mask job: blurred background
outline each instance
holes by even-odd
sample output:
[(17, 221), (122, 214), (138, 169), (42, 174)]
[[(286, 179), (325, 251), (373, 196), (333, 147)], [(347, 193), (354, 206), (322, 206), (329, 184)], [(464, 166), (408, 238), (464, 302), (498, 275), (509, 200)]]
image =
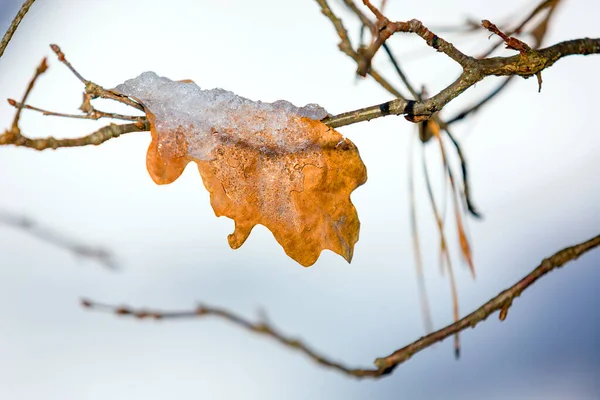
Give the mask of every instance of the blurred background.
[[(24, 148), (0, 147), (0, 210), (28, 217), (85, 243), (105, 245), (113, 251), (122, 269), (115, 273), (4, 224), (0, 231), (0, 397), (8, 399), (282, 399), (398, 399), (600, 399), (600, 295), (600, 251), (596, 250), (542, 279), (517, 299), (503, 323), (496, 316), (462, 334), (462, 356), (455, 361), (450, 339), (421, 352), (385, 379), (359, 381), (312, 364), (306, 357), (219, 320), (139, 321), (86, 311), (78, 304), (82, 297), (112, 303), (168, 309), (191, 309), (199, 302), (223, 306), (254, 319), (262, 309), (277, 328), (350, 365), (364, 366), (423, 335), (409, 224), (408, 151), (416, 127), (400, 117), (388, 117), (339, 129), (358, 145), (370, 179), (351, 196), (361, 219), (361, 235), (351, 265), (327, 250), (308, 270), (288, 258), (267, 229), (258, 225), (240, 250), (230, 250), (225, 236), (234, 230), (232, 220), (215, 217), (194, 164), (172, 185), (155, 186), (144, 168), (149, 133), (133, 133), (99, 146), (39, 152)], [(49, 71), (39, 79), (28, 103), (54, 111), (77, 112), (84, 87), (54, 56), (47, 45), (56, 42), (83, 76), (109, 88), (148, 70), (173, 79), (192, 79), (203, 88), (221, 87), (254, 100), (286, 99), (297, 105), (316, 102), (334, 114), (391, 100), (391, 96), (370, 78), (355, 79), (356, 64), (337, 49), (339, 38), (315, 1), (195, 1), (39, 0), (34, 4), (0, 60), (0, 97), (20, 99), (41, 58), (48, 57)], [(485, 219), (469, 222), (477, 279), (459, 261), (456, 235), (449, 233), (463, 316), (512, 284), (557, 250), (597, 235), (600, 227), (600, 136), (597, 124), (600, 56), (563, 58), (543, 74), (543, 90), (538, 94), (536, 79), (518, 79), (488, 107), (454, 127), (469, 163), (473, 198)], [(479, 2), (475, 0), (418, 2), (389, 0), (386, 13), (393, 20), (416, 18), (470, 55), (490, 46), (489, 34), (444, 33), (443, 27), (462, 25), (467, 18), (502, 23), (521, 19), (538, 1)], [(439, 242), (419, 166), (416, 170), (418, 213), (427, 284), (435, 329), (452, 322), (449, 283), (439, 269)], [(460, 72), (455, 64), (409, 35), (397, 35), (389, 41), (411, 80), (433, 94), (452, 82)], [(545, 44), (581, 37), (598, 37), (598, 3), (564, 0), (551, 22)], [(92, 132), (107, 122), (55, 118), (24, 111), (20, 128), (29, 136), (75, 137)], [(451, 116), (500, 82), (490, 77), (449, 105), (442, 115)], [(0, 0), (0, 31), (4, 34), (23, 1)], [(438, 196), (443, 185), (437, 145), (428, 145), (426, 151)], [(357, 43), (359, 24), (338, 1), (331, 1)], [(0, 129), (9, 127), (15, 112), (5, 101), (0, 102)], [(393, 82), (400, 86), (391, 66), (381, 53), (374, 64)], [(107, 102), (98, 102), (98, 109), (124, 110)]]

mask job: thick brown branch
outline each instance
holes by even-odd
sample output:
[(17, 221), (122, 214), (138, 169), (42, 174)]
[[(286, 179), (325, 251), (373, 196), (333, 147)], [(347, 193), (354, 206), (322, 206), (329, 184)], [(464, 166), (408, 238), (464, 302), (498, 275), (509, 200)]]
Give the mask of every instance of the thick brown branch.
[(470, 314), (454, 323), (419, 339), (387, 356), (375, 359), (375, 368), (358, 369), (352, 368), (327, 358), (300, 341), (282, 334), (265, 321), (254, 322), (222, 308), (201, 305), (194, 310), (172, 311), (168, 312), (153, 310), (141, 309), (137, 310), (124, 306), (119, 307), (87, 300), (82, 301), (83, 306), (100, 311), (138, 318), (167, 319), (174, 319), (216, 316), (252, 332), (268, 336), (285, 346), (296, 350), (304, 354), (316, 363), (336, 370), (345, 374), (359, 378), (377, 378), (391, 373), (396, 367), (409, 359), (415, 354), (430, 346), (462, 331), (469, 327), (473, 327), (497, 311), (500, 311), (500, 319), (504, 320), (512, 303), (526, 289), (543, 276), (571, 261), (600, 245), (600, 235), (580, 244), (563, 249), (550, 257), (542, 261), (540, 265), (511, 287), (505, 290)]
[(7, 31), (0, 42), (0, 58), (1, 58), (8, 44), (12, 38), (15, 32), (23, 18), (35, 1), (36, 0), (26, 0), (13, 20)]

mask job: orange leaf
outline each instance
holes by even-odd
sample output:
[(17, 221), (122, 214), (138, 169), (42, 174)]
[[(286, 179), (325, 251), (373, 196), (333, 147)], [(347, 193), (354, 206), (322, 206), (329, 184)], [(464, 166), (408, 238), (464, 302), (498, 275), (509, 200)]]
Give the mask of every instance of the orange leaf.
[[(315, 263), (323, 249), (330, 249), (350, 262), (355, 244), (358, 240), (360, 223), (355, 209), (350, 200), (351, 192), (366, 181), (366, 169), (354, 144), (337, 132), (319, 121), (302, 116), (310, 112), (281, 101), (271, 104), (250, 101), (221, 90), (214, 93), (202, 92), (193, 82), (188, 82), (184, 92), (198, 89), (198, 94), (214, 100), (214, 104), (206, 103), (203, 111), (207, 117), (176, 124), (156, 118), (169, 105), (157, 101), (146, 93), (121, 86), (116, 89), (137, 99), (144, 107), (151, 126), (152, 139), (147, 156), (147, 168), (153, 180), (159, 184), (171, 183), (180, 176), (189, 161), (196, 162), (205, 186), (210, 193), (211, 204), (217, 216), (226, 216), (235, 220), (235, 231), (227, 238), (232, 249), (238, 248), (245, 242), (254, 226), (260, 224), (267, 227), (289, 256), (305, 267)], [(174, 115), (179, 117), (182, 111), (178, 105)]]

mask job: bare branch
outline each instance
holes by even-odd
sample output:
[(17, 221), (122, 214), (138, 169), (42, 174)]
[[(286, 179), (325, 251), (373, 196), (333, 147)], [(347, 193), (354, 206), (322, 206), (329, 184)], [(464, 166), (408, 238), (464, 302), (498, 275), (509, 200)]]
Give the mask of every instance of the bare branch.
[(316, 363), (354, 377), (361, 378), (379, 378), (392, 372), (396, 367), (409, 359), (415, 354), (430, 346), (479, 323), (497, 311), (500, 311), (500, 319), (504, 320), (512, 303), (525, 290), (542, 277), (554, 270), (577, 258), (600, 245), (600, 235), (579, 244), (566, 248), (543, 260), (539, 266), (533, 270), (522, 279), (487, 302), (473, 312), (454, 323), (425, 336), (402, 348), (384, 357), (378, 358), (374, 361), (375, 368), (358, 369), (349, 367), (341, 363), (325, 357), (297, 339), (286, 336), (264, 321), (254, 322), (225, 309), (203, 305), (198, 306), (195, 310), (171, 311), (165, 311), (142, 309), (135, 309), (124, 306), (115, 306), (84, 299), (82, 305), (93, 310), (142, 319), (147, 318), (162, 320), (213, 316), (218, 317), (250, 331), (270, 337), (285, 346), (296, 350), (304, 354)]
[(0, 42), (0, 58), (1, 58), (7, 46), (23, 18), (35, 1), (36, 0), (26, 0), (13, 20), (7, 31)]

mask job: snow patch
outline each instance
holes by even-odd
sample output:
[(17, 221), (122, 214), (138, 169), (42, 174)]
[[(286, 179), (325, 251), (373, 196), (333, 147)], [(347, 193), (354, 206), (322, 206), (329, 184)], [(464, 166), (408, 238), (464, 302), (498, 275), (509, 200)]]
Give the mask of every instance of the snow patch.
[(220, 88), (204, 90), (192, 82), (181, 82), (162, 77), (153, 72), (144, 72), (139, 76), (116, 86), (115, 91), (140, 101), (156, 118), (155, 126), (158, 133), (159, 152), (175, 154), (178, 150), (177, 133), (183, 134), (186, 141), (188, 154), (195, 158), (206, 161), (214, 158), (213, 151), (220, 143), (240, 143), (268, 152), (296, 152), (307, 148), (311, 144), (298, 125), (290, 122), (303, 116), (317, 121), (329, 115), (325, 109), (316, 104), (309, 104), (303, 107), (298, 107), (283, 99), (270, 103), (250, 100)]

